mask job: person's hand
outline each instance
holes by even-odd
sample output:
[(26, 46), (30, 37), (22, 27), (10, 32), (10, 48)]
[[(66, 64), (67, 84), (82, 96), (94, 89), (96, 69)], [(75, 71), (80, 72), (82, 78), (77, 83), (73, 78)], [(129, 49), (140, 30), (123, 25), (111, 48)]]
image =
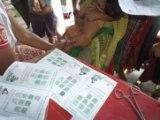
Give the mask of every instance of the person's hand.
[(54, 44), (59, 41), (58, 40), (58, 39), (57, 35), (50, 37), (49, 40), (50, 43)]
[(36, 13), (38, 13), (42, 11), (41, 6), (38, 0), (34, 0), (33, 2), (32, 11)]
[(66, 43), (62, 50), (65, 52), (67, 52), (72, 48), (74, 47), (69, 40), (66, 40)]
[(87, 46), (90, 42), (90, 39), (83, 35), (79, 35), (73, 38), (72, 39), (70, 42), (70, 44), (74, 47), (83, 47)]
[(53, 49), (56, 48), (63, 50), (66, 45), (66, 40), (62, 39), (60, 39), (56, 41), (53, 45)]
[(154, 44), (152, 48), (151, 47), (150, 56), (154, 55), (156, 57), (160, 57), (160, 42), (155, 44)]
[(77, 47), (84, 47), (88, 45), (90, 41), (88, 41), (85, 39), (83, 39), (83, 36), (79, 36), (81, 37), (74, 37), (74, 39), (70, 40), (66, 40), (66, 43), (63, 49), (63, 51), (67, 52), (71, 49)]

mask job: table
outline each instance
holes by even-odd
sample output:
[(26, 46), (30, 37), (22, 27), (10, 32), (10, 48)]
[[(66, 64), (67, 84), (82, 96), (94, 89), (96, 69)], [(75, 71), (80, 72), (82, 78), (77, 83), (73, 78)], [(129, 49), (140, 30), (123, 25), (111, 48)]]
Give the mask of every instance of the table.
[[(130, 85), (119, 79), (115, 77), (105, 73), (99, 70), (97, 70), (103, 73), (118, 82), (116, 87), (104, 104), (94, 119), (95, 120), (139, 120), (139, 119), (133, 108), (130, 105), (125, 99), (117, 99), (114, 94), (115, 90), (119, 89), (125, 91), (125, 92), (129, 92), (130, 88)], [(159, 102), (147, 95), (141, 92), (140, 91), (136, 97), (137, 103), (138, 103), (146, 119), (147, 120), (160, 120), (160, 102)], [(57, 111), (65, 113), (62, 109), (56, 109), (58, 110), (50, 108), (49, 110), (50, 114), (48, 114), (48, 120), (52, 120), (53, 118), (53, 113)], [(52, 104), (51, 102), (50, 105)], [(59, 119), (54, 119), (57, 120)]]
[[(129, 92), (130, 88), (128, 84), (121, 80), (117, 78), (110, 75), (106, 75), (113, 79), (118, 83), (116, 87), (112, 93), (103, 106), (98, 113), (95, 118), (95, 120), (139, 120), (138, 116), (136, 114), (133, 109), (128, 102), (124, 99), (117, 99), (114, 94), (115, 90), (120, 89), (126, 92)], [(160, 102), (159, 102), (147, 95), (141, 92), (136, 96), (136, 98), (137, 102), (141, 109), (146, 119), (147, 120), (160, 120)]]

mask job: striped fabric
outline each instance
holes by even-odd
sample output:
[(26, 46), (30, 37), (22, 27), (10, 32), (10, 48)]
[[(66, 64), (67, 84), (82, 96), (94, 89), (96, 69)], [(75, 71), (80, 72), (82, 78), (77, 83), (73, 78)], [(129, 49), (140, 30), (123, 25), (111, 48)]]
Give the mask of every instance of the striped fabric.
[(140, 17), (130, 16), (129, 24), (128, 25), (128, 29), (126, 34), (123, 39), (124, 40), (122, 50), (123, 48), (123, 52), (121, 60), (121, 66), (127, 68), (125, 67), (130, 68), (135, 67), (134, 63), (136, 63), (136, 60), (138, 56), (134, 54), (138, 54), (138, 51), (136, 52), (137, 49), (141, 49), (140, 48), (150, 27), (151, 19), (147, 17)]

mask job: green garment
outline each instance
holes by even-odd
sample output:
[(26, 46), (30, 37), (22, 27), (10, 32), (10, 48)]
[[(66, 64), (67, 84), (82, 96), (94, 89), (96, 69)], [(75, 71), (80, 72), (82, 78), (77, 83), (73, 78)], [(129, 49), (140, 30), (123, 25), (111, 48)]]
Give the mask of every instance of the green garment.
[(117, 45), (116, 51), (115, 52), (114, 65), (114, 69), (118, 74), (120, 70), (121, 65), (120, 67), (121, 62), (121, 58), (123, 54), (123, 41), (124, 43), (123, 38), (122, 41), (121, 39)]
[(129, 17), (125, 16), (118, 21), (109, 22), (107, 21), (103, 26), (97, 33), (90, 44), (85, 48), (75, 48), (71, 50), (73, 54), (74, 53), (75, 53), (74, 55), (72, 54), (73, 57), (77, 57), (86, 61), (93, 65), (102, 69), (104, 69), (109, 66), (110, 63), (115, 53), (117, 45), (119, 42), (123, 37), (126, 32), (128, 22), (128, 18)]

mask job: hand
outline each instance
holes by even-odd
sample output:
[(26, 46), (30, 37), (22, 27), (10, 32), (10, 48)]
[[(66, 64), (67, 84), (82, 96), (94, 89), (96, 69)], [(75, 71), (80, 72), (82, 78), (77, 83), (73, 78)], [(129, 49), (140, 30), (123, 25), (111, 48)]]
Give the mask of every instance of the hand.
[(33, 3), (33, 4), (32, 8), (33, 12), (38, 13), (42, 11), (40, 4), (38, 0), (34, 0)]
[(54, 44), (59, 41), (58, 40), (58, 39), (57, 35), (50, 37), (49, 40), (50, 43)]
[(160, 42), (155, 44), (154, 44), (152, 48), (151, 47), (150, 56), (154, 55), (156, 57), (160, 57)]
[(72, 39), (70, 42), (70, 44), (74, 47), (83, 47), (87, 46), (90, 42), (90, 39), (85, 36), (86, 35), (80, 34), (82, 35), (79, 35), (73, 38)]
[(71, 42), (68, 40), (66, 40), (66, 43), (63, 49), (62, 49), (64, 52), (68, 52), (70, 49), (74, 47), (75, 46), (72, 46)]
[(62, 39), (58, 40), (53, 44), (53, 49), (56, 48), (63, 50), (66, 45), (66, 40)]

